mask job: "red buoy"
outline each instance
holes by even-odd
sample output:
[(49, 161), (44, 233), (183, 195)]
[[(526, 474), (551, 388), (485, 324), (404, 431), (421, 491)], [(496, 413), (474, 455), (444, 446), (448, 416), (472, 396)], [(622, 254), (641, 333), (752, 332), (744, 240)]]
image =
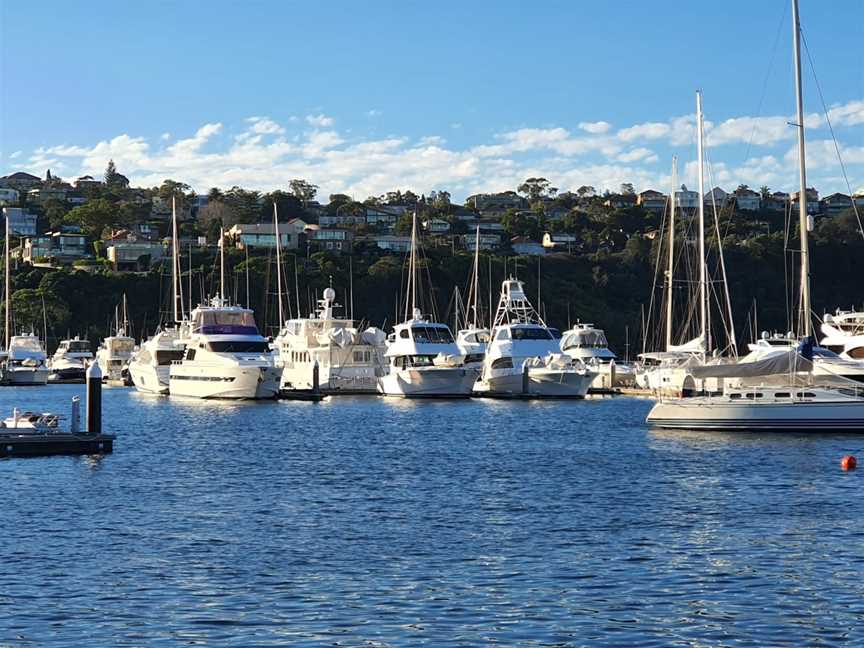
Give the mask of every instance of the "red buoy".
[(844, 471), (849, 471), (857, 469), (857, 461), (855, 456), (851, 455), (845, 455), (841, 460), (841, 469)]

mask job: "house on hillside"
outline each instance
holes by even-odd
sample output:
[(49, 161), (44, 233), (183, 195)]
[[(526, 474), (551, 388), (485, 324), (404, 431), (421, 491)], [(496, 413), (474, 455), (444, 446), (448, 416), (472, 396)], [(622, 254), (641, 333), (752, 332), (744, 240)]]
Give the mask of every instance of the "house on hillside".
[(563, 251), (570, 253), (577, 247), (577, 237), (573, 234), (545, 232), (543, 236), (542, 245), (545, 249)]
[(31, 189), (41, 186), (42, 182), (41, 178), (25, 172), (17, 172), (6, 176), (0, 177), (0, 187), (14, 189), (25, 193)]
[(674, 196), (675, 204), (675, 208), (678, 210), (694, 210), (698, 208), (700, 198), (698, 192), (688, 190), (685, 185), (682, 185), (680, 190), (676, 191)]
[(89, 175), (85, 175), (78, 178), (74, 183), (75, 188), (78, 190), (83, 190), (100, 187), (104, 186), (104, 182), (96, 179)]
[(539, 243), (523, 236), (517, 236), (510, 239), (510, 246), (517, 255), (538, 256), (546, 254), (546, 249)]
[(788, 193), (778, 191), (761, 200), (761, 207), (763, 210), (781, 213), (786, 211), (790, 203), (790, 197)]
[(759, 193), (748, 188), (738, 188), (732, 193), (738, 210), (745, 211), (759, 211), (762, 205), (761, 195)]
[[(813, 215), (819, 214), (820, 210), (819, 195), (818, 191), (814, 188), (806, 188), (807, 213)], [(790, 199), (793, 210), (799, 210), (800, 191), (797, 191), (790, 194)]]
[(116, 270), (141, 271), (147, 271), (155, 263), (159, 262), (165, 254), (166, 247), (161, 242), (130, 240), (115, 240), (105, 246), (106, 256)]
[(41, 236), (36, 236), (25, 239), (22, 259), (26, 263), (33, 264), (39, 262), (46, 261), (52, 264), (70, 264), (78, 260), (92, 258), (93, 254), (89, 250), (86, 237), (79, 233), (69, 233), (61, 231), (53, 231)]
[(834, 193), (823, 198), (820, 202), (820, 211), (823, 215), (830, 216), (835, 216), (853, 207), (853, 201), (851, 197), (842, 193)]
[(616, 209), (625, 209), (637, 206), (638, 198), (636, 194), (610, 194), (609, 196), (605, 197), (602, 204), (606, 207)]
[(405, 236), (381, 235), (368, 237), (367, 240), (375, 244), (380, 249), (395, 252), (405, 253), (409, 251), (411, 244), (411, 237)]
[(444, 219), (427, 219), (423, 221), (422, 226), (424, 231), (432, 235), (444, 235), (450, 231), (450, 223)]
[[(275, 248), (277, 239), (275, 225), (271, 223), (257, 223), (253, 224), (236, 224), (225, 233), (226, 238), (238, 249), (245, 249), (246, 247)], [(305, 239), (306, 223), (299, 219), (294, 219), (287, 223), (279, 223), (279, 238), (282, 249), (293, 250), (300, 248)]]
[(2, 211), (4, 220), (3, 226), (5, 232), (5, 220), (8, 220), (10, 232), (15, 235), (22, 236), (35, 236), (37, 233), (37, 215), (27, 212), (25, 209), (16, 207), (4, 207)]
[(31, 189), (27, 193), (29, 202), (42, 205), (51, 200), (65, 201), (69, 188), (62, 186), (43, 187)]
[(655, 213), (663, 213), (667, 206), (667, 196), (661, 192), (651, 189), (639, 193), (637, 196), (637, 204), (647, 211)]
[(15, 189), (7, 188), (0, 188), (0, 205), (14, 205), (18, 204), (20, 197), (19, 191)]
[(704, 194), (704, 204), (707, 210), (715, 206), (719, 210), (723, 208), (730, 199), (730, 194), (721, 188), (719, 187), (715, 187)]
[(470, 196), (465, 200), (465, 205), (479, 212), (489, 212), (504, 213), (510, 209), (523, 209), (528, 207), (528, 201), (513, 191), (488, 194), (478, 194)]

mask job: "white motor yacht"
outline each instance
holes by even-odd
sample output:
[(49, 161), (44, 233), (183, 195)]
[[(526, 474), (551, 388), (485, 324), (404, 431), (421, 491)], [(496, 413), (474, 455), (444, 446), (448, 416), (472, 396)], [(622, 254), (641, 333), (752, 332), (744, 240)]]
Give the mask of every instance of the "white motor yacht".
[(584, 398), (597, 374), (580, 361), (576, 361), (560, 351), (559, 342), (534, 309), (526, 295), (521, 281), (511, 278), (503, 282), (499, 303), (479, 379), (474, 389), (478, 394), (501, 396), (563, 397)]
[(275, 398), (279, 392), (280, 372), (275, 365), (273, 354), (266, 339), (260, 335), (251, 310), (242, 307), (226, 305), (218, 296), (208, 305), (199, 305), (192, 313), (190, 335), (185, 341), (185, 352), (182, 360), (174, 362), (170, 367), (169, 390), (170, 395), (210, 399), (260, 399)]
[(487, 347), (490, 340), (490, 333), (488, 329), (476, 327), (470, 327), (458, 331), (456, 339), (456, 343), (460, 351), (464, 356), (464, 365), (470, 367), (476, 367), (479, 371), (485, 357)]
[(137, 351), (133, 353), (128, 366), (129, 377), (137, 390), (145, 393), (156, 394), (169, 394), (169, 388), (170, 370), (172, 363), (183, 359), (185, 346), (188, 335), (187, 326), (181, 326), (159, 330), (151, 337), (142, 343)]
[(377, 380), (383, 369), (386, 337), (383, 331), (372, 327), (360, 332), (351, 319), (334, 318), (336, 292), (330, 286), (324, 290), (323, 299), (318, 302), (319, 307), (313, 317), (291, 319), (287, 321), (274, 342), (278, 353), (277, 364), (282, 367), (281, 390), (307, 390), (313, 388), (313, 374), (317, 363), (319, 388), (323, 393), (377, 393)]
[(125, 382), (130, 379), (129, 367), (135, 351), (135, 342), (133, 338), (126, 335), (124, 329), (120, 327), (114, 335), (106, 337), (96, 353), (96, 359), (104, 379), (109, 382)]
[(49, 382), (66, 383), (84, 383), (87, 364), (93, 357), (90, 346), (90, 342), (76, 336), (72, 339), (62, 340), (50, 361), (50, 367)]
[(26, 335), (19, 335), (11, 336), (8, 347), (3, 373), (3, 383), (14, 386), (35, 385), (44, 385), (48, 383), (49, 372), (46, 353), (37, 335), (32, 334)]
[(578, 323), (572, 328), (564, 332), (560, 344), (561, 350), (572, 358), (580, 360), (598, 373), (591, 386), (591, 390), (606, 390), (624, 386), (633, 386), (635, 379), (635, 370), (633, 365), (620, 361), (616, 354), (609, 348), (605, 332), (588, 323)]
[(386, 372), (378, 380), (379, 393), (389, 396), (416, 397), (445, 397), (449, 398), (470, 397), (478, 370), (464, 366), (464, 357), (455, 342), (447, 324), (430, 322), (416, 308), (411, 319), (394, 327), (394, 333), (389, 336), (385, 356), (388, 361)]
[(821, 328), (824, 337), (819, 344), (824, 347), (836, 353), (842, 358), (849, 360), (864, 361), (864, 312), (846, 311), (839, 310), (833, 314), (825, 314)]

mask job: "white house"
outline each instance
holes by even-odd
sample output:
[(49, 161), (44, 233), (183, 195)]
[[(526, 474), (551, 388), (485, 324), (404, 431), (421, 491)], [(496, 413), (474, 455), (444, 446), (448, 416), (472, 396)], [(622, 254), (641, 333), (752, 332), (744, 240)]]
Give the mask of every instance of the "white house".
[(687, 190), (686, 186), (682, 185), (681, 190), (675, 192), (675, 205), (676, 209), (697, 209), (699, 205), (699, 193), (695, 191), (691, 191)]

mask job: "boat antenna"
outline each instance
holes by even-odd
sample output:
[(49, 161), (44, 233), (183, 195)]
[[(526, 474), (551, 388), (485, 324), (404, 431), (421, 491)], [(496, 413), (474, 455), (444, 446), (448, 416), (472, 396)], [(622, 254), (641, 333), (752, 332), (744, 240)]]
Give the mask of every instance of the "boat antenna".
[(805, 142), (802, 81), (801, 77), (800, 34), (800, 20), (797, 0), (792, 0), (793, 49), (795, 70), (796, 115), (798, 134), (799, 179), (800, 183), (799, 196), (800, 265), (801, 296), (800, 311), (800, 316), (803, 321), (803, 334), (805, 338), (812, 336), (810, 281), (809, 246), (808, 234), (809, 228), (807, 201)]

